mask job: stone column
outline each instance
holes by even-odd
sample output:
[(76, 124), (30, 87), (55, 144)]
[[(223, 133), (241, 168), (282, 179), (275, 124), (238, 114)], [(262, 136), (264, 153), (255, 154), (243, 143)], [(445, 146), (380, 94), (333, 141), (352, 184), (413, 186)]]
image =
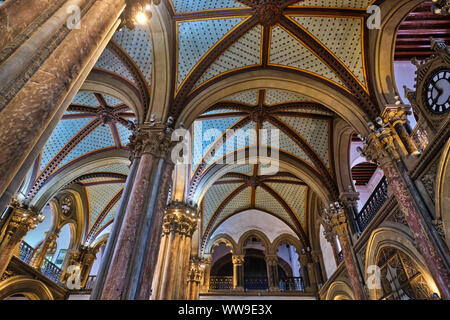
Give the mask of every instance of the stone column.
[(0, 276), (4, 273), (15, 251), (18, 247), (27, 233), (36, 227), (39, 223), (43, 221), (44, 217), (33, 210), (20, 205), (17, 201), (13, 201), (10, 205), (9, 215), (4, 217), (4, 232), (0, 244)]
[[(58, 122), (81, 85), (120, 23), (120, 17), (126, 5), (126, 0), (81, 0), (77, 1), (67, 0), (56, 0), (50, 5), (42, 0), (37, 8), (47, 6), (49, 10), (36, 17), (36, 7), (30, 6), (29, 1), (8, 1), (8, 5), (0, 7), (0, 16), (8, 15), (7, 21), (11, 22), (9, 15), (21, 11), (20, 16), (28, 16), (27, 26), (13, 27), (12, 35), (8, 34), (9, 41), (0, 53), (0, 135), (0, 147), (2, 154), (0, 161), (0, 197), (6, 191), (30, 155), (37, 156), (34, 149), (50, 125)], [(71, 5), (78, 5), (80, 9), (79, 29), (75, 28), (68, 22), (73, 20), (73, 11), (69, 9)], [(0, 28), (4, 27), (3, 19)], [(13, 6), (11, 2), (18, 2)]]
[(209, 292), (210, 284), (210, 276), (211, 270), (212, 256), (210, 255), (205, 255), (203, 262), (205, 266), (204, 276), (201, 291), (201, 293), (205, 293)]
[(315, 291), (312, 285), (312, 281), (310, 279), (308, 269), (308, 258), (306, 254), (302, 253), (299, 256), (299, 260), (301, 268), (301, 275), (303, 280), (304, 288), (305, 292), (311, 293)]
[(114, 253), (102, 293), (100, 299), (111, 300), (132, 300), (137, 298), (144, 260), (143, 254), (146, 248), (148, 238), (152, 225), (155, 209), (155, 205), (159, 190), (163, 159), (166, 157), (171, 144), (170, 139), (170, 131), (164, 126), (139, 125), (130, 139), (129, 147), (133, 157), (140, 158), (138, 167), (123, 221), (117, 243), (114, 249)]
[(151, 295), (153, 278), (155, 274), (157, 267), (158, 256), (161, 243), (161, 237), (165, 212), (170, 189), (174, 165), (168, 160), (167, 160), (161, 180), (161, 185), (160, 190), (158, 193), (158, 201), (152, 221), (152, 227), (149, 233), (149, 236), (146, 242), (146, 251), (144, 256), (145, 258), (144, 264), (142, 269), (143, 271), (140, 282), (140, 287), (138, 290), (137, 300), (148, 300)]
[(55, 241), (58, 239), (59, 235), (57, 232), (46, 232), (46, 237), (42, 244), (38, 253), (33, 263), (33, 267), (37, 269), (39, 269), (41, 265), (44, 260), (47, 253), (50, 247), (54, 245)]
[(280, 291), (279, 281), (278, 268), (278, 256), (276, 255), (266, 255), (265, 258), (267, 270), (268, 279), (269, 291), (276, 292), (276, 291)]
[(367, 160), (378, 164), (384, 172), (388, 183), (396, 199), (414, 238), (418, 248), (422, 254), (426, 264), (440, 292), (442, 299), (450, 300), (450, 273), (445, 262), (444, 258), (438, 251), (438, 245), (426, 222), (428, 213), (419, 209), (420, 196), (412, 197), (411, 188), (407, 182), (410, 178), (406, 172), (401, 172), (399, 168), (403, 166), (401, 159), (401, 152), (405, 153), (405, 149), (399, 147), (399, 137), (392, 129), (392, 125), (390, 122), (390, 117), (384, 116), (385, 120), (379, 118), (376, 125), (369, 122), (369, 128), (372, 129), (368, 139), (364, 139), (364, 149), (360, 150), (361, 154), (367, 158)]
[(187, 283), (188, 281), (187, 292), (187, 300), (198, 300), (200, 292), (201, 283), (202, 283), (205, 272), (205, 266), (201, 260), (197, 259), (193, 259), (191, 262), (190, 269), (188, 274), (188, 278)]
[(325, 209), (325, 213), (323, 217), (324, 223), (337, 235), (342, 248), (344, 260), (352, 287), (356, 300), (365, 300), (364, 291), (364, 287), (360, 281), (358, 275), (358, 269), (356, 260), (354, 258), (351, 240), (347, 224), (347, 219), (342, 206), (338, 203), (330, 205), (330, 209)]
[[(356, 236), (360, 234), (360, 230), (356, 219), (359, 212), (358, 211), (358, 200), (360, 199), (359, 194), (359, 193), (350, 190), (347, 192), (342, 192), (340, 195), (340, 200), (343, 204), (345, 208), (345, 212), (347, 213), (347, 218), (349, 222), (350, 228), (352, 235)], [(349, 189), (351, 188), (350, 186)]]
[(183, 203), (173, 202), (168, 206), (163, 223), (163, 233), (158, 264), (158, 269), (155, 274), (154, 284), (152, 296), (152, 300), (164, 300), (185, 299), (187, 288), (187, 278), (189, 270), (189, 262), (191, 251), (191, 237), (197, 227), (198, 217), (197, 210)]
[(336, 241), (336, 236), (331, 227), (331, 226), (324, 224), (324, 233), (325, 239), (329, 242), (331, 246), (333, 251), (333, 255), (335, 259), (336, 266), (339, 266), (340, 263), (339, 258), (339, 252)]
[(112, 230), (108, 238), (97, 277), (90, 299), (93, 300), (97, 300), (101, 297), (109, 269), (110, 268), (114, 252), (120, 233), (133, 186), (140, 161), (140, 158), (131, 158), (131, 167), (129, 173), (119, 206), (113, 224)]
[(233, 290), (241, 292), (245, 290), (244, 285), (245, 287), (244, 270), (244, 266), (245, 256), (243, 255), (233, 255), (232, 257), (233, 269)]

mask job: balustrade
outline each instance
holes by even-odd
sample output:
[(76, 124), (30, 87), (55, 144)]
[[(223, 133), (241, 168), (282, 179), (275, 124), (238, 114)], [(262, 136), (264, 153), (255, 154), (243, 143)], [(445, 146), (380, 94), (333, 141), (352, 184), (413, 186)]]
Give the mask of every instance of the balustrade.
[(361, 234), (367, 227), (387, 200), (388, 198), (388, 184), (386, 178), (387, 177), (383, 177), (379, 184), (368, 200), (366, 204), (360, 212), (356, 218), (359, 228)]

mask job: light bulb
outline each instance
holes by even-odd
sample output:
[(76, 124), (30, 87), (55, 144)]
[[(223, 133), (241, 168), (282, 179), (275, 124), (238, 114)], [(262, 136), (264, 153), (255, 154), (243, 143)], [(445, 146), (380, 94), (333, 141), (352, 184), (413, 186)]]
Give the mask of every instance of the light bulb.
[(146, 14), (142, 12), (139, 12), (136, 16), (136, 21), (140, 24), (145, 24), (147, 22), (148, 18)]

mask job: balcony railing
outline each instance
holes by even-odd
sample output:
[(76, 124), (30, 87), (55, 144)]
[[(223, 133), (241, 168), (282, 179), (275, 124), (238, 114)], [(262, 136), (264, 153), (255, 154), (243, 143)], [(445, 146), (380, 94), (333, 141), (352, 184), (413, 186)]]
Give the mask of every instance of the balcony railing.
[(360, 212), (356, 218), (359, 228), (361, 234), (367, 227), (387, 200), (388, 198), (388, 184), (386, 178), (387, 177), (383, 177), (379, 184), (368, 200), (366, 204)]
[(46, 258), (43, 262), (40, 268), (41, 271), (46, 277), (60, 285), (62, 285), (62, 284), (59, 280), (61, 276), (62, 272), (62, 270)]
[(302, 277), (292, 277), (290, 278), (280, 279), (280, 290), (283, 291), (303, 292), (304, 290), (304, 285)]
[(210, 279), (210, 289), (211, 291), (220, 290), (229, 290), (233, 289), (233, 277), (231, 276), (219, 277), (215, 276), (211, 276)]
[(85, 286), (83, 290), (85, 290), (89, 291), (93, 290), (96, 280), (96, 276), (89, 276)]
[(19, 257), (24, 263), (31, 264), (33, 257), (35, 256), (36, 250), (31, 246), (27, 243), (23, 241), (23, 242), (20, 243), (19, 252), (20, 250)]
[[(63, 286), (63, 284), (59, 281), (62, 273), (62, 270), (46, 258), (43, 261), (39, 270), (42, 274), (59, 285)], [(36, 254), (36, 250), (30, 245), (24, 241), (22, 241), (19, 247), (19, 254), (18, 258), (24, 262), (32, 267), (33, 260)]]
[(244, 281), (245, 283), (245, 289), (248, 290), (269, 290), (268, 279), (267, 277), (246, 277)]

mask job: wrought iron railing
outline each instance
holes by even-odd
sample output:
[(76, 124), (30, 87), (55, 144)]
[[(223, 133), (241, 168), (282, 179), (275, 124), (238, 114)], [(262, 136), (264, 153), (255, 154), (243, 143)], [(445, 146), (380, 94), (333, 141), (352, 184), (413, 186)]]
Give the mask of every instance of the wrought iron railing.
[(89, 276), (87, 281), (83, 289), (84, 290), (93, 290), (96, 280), (96, 276)]
[(24, 262), (28, 264), (30, 264), (31, 263), (33, 258), (35, 255), (36, 251), (34, 248), (24, 241), (20, 243), (19, 249), (20, 253), (19, 254), (19, 258)]
[(246, 290), (269, 290), (268, 279), (267, 277), (246, 277), (244, 281)]
[(283, 291), (288, 291), (303, 292), (304, 290), (304, 285), (302, 277), (292, 277), (290, 278), (280, 279), (280, 290)]
[(225, 276), (221, 277), (215, 276), (211, 276), (210, 279), (210, 291), (221, 290), (229, 290), (233, 289), (233, 277), (231, 276)]
[(373, 219), (377, 213), (388, 199), (388, 184), (385, 176), (378, 185), (367, 202), (356, 218), (359, 228), (360, 232), (362, 233)]
[(63, 284), (59, 281), (62, 273), (62, 270), (46, 258), (45, 258), (40, 268), (41, 271), (46, 277), (60, 285), (62, 285)]

